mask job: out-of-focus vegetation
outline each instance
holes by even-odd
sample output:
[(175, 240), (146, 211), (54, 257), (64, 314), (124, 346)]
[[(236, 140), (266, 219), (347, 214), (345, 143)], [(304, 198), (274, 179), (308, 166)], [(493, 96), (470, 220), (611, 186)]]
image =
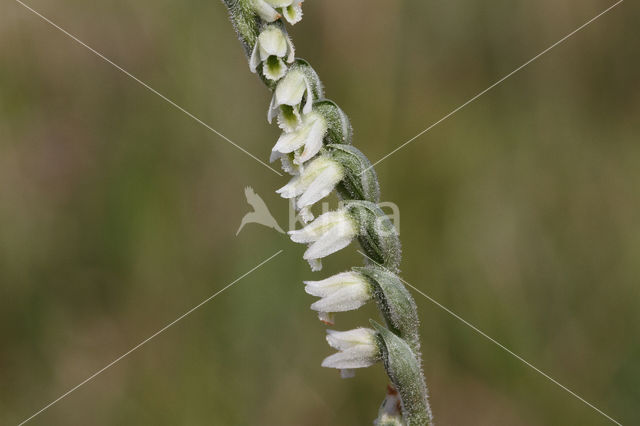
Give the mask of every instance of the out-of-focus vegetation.
[[(307, 306), (314, 300), (303, 292), (302, 280), (334, 274), (359, 259), (353, 247), (326, 260), (323, 273), (312, 274), (301, 257), (302, 249), (272, 230), (249, 224), (236, 238), (235, 231), (247, 210), (243, 189), (250, 184), (285, 226), (288, 206), (272, 192), (286, 182), (15, 3), (7, 0), (0, 10), (0, 424), (16, 424), (281, 248), (284, 253), (33, 420), (33, 424), (152, 425), (369, 425), (385, 392), (382, 368), (366, 369), (347, 382), (319, 363), (331, 351), (323, 340), (324, 330)], [(626, 1), (605, 16), (376, 167), (384, 198), (400, 205), (405, 278), (624, 424), (640, 424), (640, 123), (639, 6)], [(352, 118), (357, 146), (375, 161), (611, 4), (603, 1), (352, 1), (305, 1), (305, 19), (292, 30), (298, 54), (311, 62), (323, 78), (328, 93)], [(266, 161), (278, 132), (265, 121), (269, 95), (249, 69), (220, 1), (29, 1), (30, 5)], [(609, 421), (462, 324), (418, 294), (425, 369), (439, 425), (606, 425)], [(338, 316), (338, 330), (365, 324), (373, 309)]]

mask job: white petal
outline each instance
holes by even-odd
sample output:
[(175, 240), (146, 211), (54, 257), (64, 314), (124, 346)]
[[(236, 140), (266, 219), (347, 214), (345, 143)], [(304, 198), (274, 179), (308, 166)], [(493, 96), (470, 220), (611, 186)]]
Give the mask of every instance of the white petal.
[(296, 230), (290, 231), (288, 233), (292, 241), (298, 243), (309, 243), (313, 242), (321, 236), (313, 229), (308, 229), (313, 223), (300, 230)]
[(282, 157), (282, 153), (277, 151), (272, 151), (270, 157), (270, 163), (272, 163), (278, 159)]
[(379, 352), (376, 346), (360, 345), (332, 355), (324, 359), (322, 363), (323, 367), (342, 369), (351, 369), (368, 367), (374, 365), (379, 359)]
[(271, 125), (273, 118), (278, 111), (279, 109), (277, 104), (276, 106), (276, 104), (275, 94), (272, 98), (269, 108), (268, 113), (268, 121)]
[(351, 243), (354, 235), (340, 234), (326, 234), (317, 241), (310, 245), (309, 247), (305, 252), (303, 256), (304, 260), (315, 259), (321, 259), (346, 247)]
[(306, 162), (317, 154), (323, 146), (323, 140), (327, 130), (327, 124), (323, 117), (319, 117), (311, 123), (311, 127), (306, 137), (306, 141), (304, 150), (297, 160), (300, 163)]
[(301, 103), (306, 90), (308, 92), (308, 84), (304, 75), (300, 70), (291, 70), (278, 84), (275, 91), (276, 105), (286, 105), (295, 106)]
[(345, 285), (349, 285), (362, 280), (362, 277), (357, 273), (350, 271), (346, 272), (342, 272), (320, 281), (304, 281), (306, 293), (318, 297), (326, 297)]
[(373, 346), (377, 347), (376, 338), (376, 331), (369, 328), (361, 328), (363, 327), (341, 332), (333, 330), (327, 330), (327, 334), (326, 339), (330, 346), (339, 350), (345, 350), (357, 346), (365, 345), (366, 346)]
[(368, 288), (355, 285), (342, 288), (330, 295), (319, 300), (311, 305), (311, 310), (326, 312), (343, 312), (358, 309), (369, 301), (371, 296)]
[(297, 131), (288, 133), (284, 131), (279, 138), (272, 151), (277, 151), (283, 153), (289, 153), (294, 151), (301, 147), (305, 144), (306, 139), (305, 137), (308, 132), (304, 128)]
[(290, 37), (287, 37), (287, 51), (288, 53), (287, 58), (287, 62), (292, 64), (295, 59), (295, 48), (292, 42)]
[(289, 183), (284, 186), (276, 191), (282, 197), (288, 199), (293, 198), (301, 194), (304, 190), (301, 184), (301, 177), (297, 176), (292, 178)]
[(258, 65), (260, 64), (260, 60), (258, 52), (259, 50), (259, 41), (256, 41), (250, 59), (249, 64), (251, 72), (255, 73)]
[(338, 183), (341, 181), (344, 175), (341, 166), (337, 164), (329, 166), (316, 176), (311, 184), (310, 184), (303, 190), (304, 192), (297, 201), (297, 207), (301, 209), (312, 205), (330, 194)]
[(303, 110), (303, 114), (307, 114), (311, 112), (314, 99), (313, 98), (313, 94), (312, 89), (310, 83), (306, 77), (304, 79), (306, 95), (306, 101)]
[(285, 7), (292, 4), (293, 2), (293, 0), (266, 0), (267, 3), (274, 7)]
[[(309, 247), (302, 257), (306, 260), (323, 258), (349, 245), (358, 232), (352, 219), (347, 217), (345, 212), (339, 220), (335, 221), (330, 225), (329, 229), (324, 229), (320, 237), (315, 240)], [(328, 213), (326, 213), (313, 222), (312, 225), (318, 221)]]
[(344, 231), (349, 229), (349, 225), (350, 219), (344, 211), (335, 211), (324, 213), (311, 223), (300, 230), (289, 231), (292, 241), (299, 243), (310, 243), (316, 241), (326, 234), (330, 234), (333, 229), (334, 234), (336, 233), (335, 228), (340, 228), (340, 231), (344, 233)]
[(310, 162), (307, 167), (300, 167), (301, 171), (300, 177), (301, 179), (298, 184), (299, 188), (297, 195), (299, 195), (306, 191), (323, 172), (329, 168), (334, 169), (342, 167), (338, 163), (325, 157), (318, 157), (318, 158)]
[(268, 22), (272, 22), (280, 18), (281, 15), (276, 11), (274, 7), (273, 7), (264, 0), (252, 0), (252, 4), (255, 11), (262, 19)]
[(270, 25), (262, 31), (258, 37), (258, 42), (261, 60), (264, 61), (270, 56), (276, 56), (283, 59), (287, 54), (288, 48), (287, 37), (280, 28), (274, 25)]

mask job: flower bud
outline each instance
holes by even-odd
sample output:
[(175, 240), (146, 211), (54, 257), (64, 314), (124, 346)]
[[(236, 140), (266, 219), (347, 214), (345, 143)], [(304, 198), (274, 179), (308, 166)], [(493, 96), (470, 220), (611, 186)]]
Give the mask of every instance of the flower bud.
[(283, 29), (278, 25), (273, 24), (267, 26), (262, 30), (257, 39), (252, 52), (249, 65), (252, 72), (257, 72), (258, 65), (262, 64), (262, 74), (269, 80), (276, 81), (283, 77), (287, 70), (287, 66), (284, 62), (291, 63), (294, 61), (294, 48), (290, 39)]
[(289, 231), (291, 240), (298, 243), (306, 243), (310, 245), (302, 257), (310, 263), (312, 270), (317, 271), (321, 270), (322, 266), (320, 259), (329, 255), (345, 247), (354, 239), (357, 234), (357, 224), (346, 210), (342, 209), (337, 211), (324, 213), (301, 230)]
[(359, 328), (352, 330), (343, 332), (339, 332), (332, 330), (327, 330), (327, 340), (328, 344), (340, 352), (323, 359), (322, 366), (327, 368), (348, 369), (363, 368), (371, 366), (380, 360), (381, 353), (377, 337), (376, 331), (368, 328)]

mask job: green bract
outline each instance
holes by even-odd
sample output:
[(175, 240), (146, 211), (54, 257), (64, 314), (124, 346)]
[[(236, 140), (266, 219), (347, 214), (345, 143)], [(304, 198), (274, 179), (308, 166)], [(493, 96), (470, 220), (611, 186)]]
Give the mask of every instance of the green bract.
[(419, 323), (416, 306), (414, 301), (407, 289), (403, 285), (399, 277), (379, 265), (372, 264), (364, 267), (356, 267), (352, 269), (358, 272), (370, 280), (373, 290), (373, 296), (376, 301), (388, 328), (408, 343), (414, 353), (419, 357), (420, 349), (420, 344), (418, 331)]
[(378, 333), (384, 366), (391, 381), (400, 394), (404, 420), (408, 426), (431, 424), (432, 417), (427, 398), (427, 390), (419, 362), (407, 343), (389, 330), (370, 319), (371, 324)]
[(321, 99), (314, 102), (313, 109), (324, 117), (328, 125), (328, 130), (325, 136), (325, 144), (351, 144), (353, 131), (351, 124), (347, 116), (333, 101), (326, 99)]
[(369, 201), (373, 203), (378, 203), (380, 196), (379, 187), (376, 174), (369, 160), (356, 148), (350, 145), (340, 144), (332, 144), (327, 146), (329, 156), (342, 165), (345, 171), (345, 175), (343, 179), (337, 187), (338, 193), (343, 200), (358, 200)]
[(392, 271), (398, 272), (401, 258), (401, 246), (397, 232), (387, 215), (373, 202), (353, 200), (345, 202), (345, 208), (359, 225), (358, 234), (359, 241), (367, 257), (365, 260), (368, 264), (372, 260), (377, 263)]

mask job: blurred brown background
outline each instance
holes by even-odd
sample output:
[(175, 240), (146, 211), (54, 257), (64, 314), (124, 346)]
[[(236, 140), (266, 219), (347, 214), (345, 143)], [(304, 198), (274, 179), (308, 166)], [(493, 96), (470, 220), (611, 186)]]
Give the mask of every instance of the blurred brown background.
[[(237, 238), (235, 232), (248, 207), (242, 189), (251, 184), (285, 227), (288, 204), (272, 192), (286, 182), (59, 32), (13, 0), (0, 5), (0, 371), (0, 424), (16, 424), (281, 248), (285, 252), (33, 420), (33, 425), (369, 425), (384, 394), (385, 379), (382, 367), (370, 368), (347, 381), (319, 364), (330, 352), (301, 281), (325, 277), (359, 261), (354, 246), (326, 260), (324, 272), (313, 274), (301, 257), (303, 249), (270, 229), (248, 224)], [(640, 424), (640, 151), (639, 6), (629, 0), (378, 166), (383, 197), (400, 205), (405, 278), (624, 424)], [(299, 55), (309, 60), (323, 78), (328, 96), (340, 104), (353, 120), (356, 146), (375, 161), (612, 4), (605, 1), (370, 1), (309, 0), (304, 3), (305, 19), (291, 30)], [(250, 71), (220, 2), (151, 0), (62, 1), (30, 0), (28, 4), (265, 161), (279, 132), (265, 122), (269, 93)], [(438, 425), (604, 425), (612, 423), (416, 293), (422, 322), (424, 365)], [(337, 330), (365, 324), (378, 313), (372, 307), (338, 316)]]

